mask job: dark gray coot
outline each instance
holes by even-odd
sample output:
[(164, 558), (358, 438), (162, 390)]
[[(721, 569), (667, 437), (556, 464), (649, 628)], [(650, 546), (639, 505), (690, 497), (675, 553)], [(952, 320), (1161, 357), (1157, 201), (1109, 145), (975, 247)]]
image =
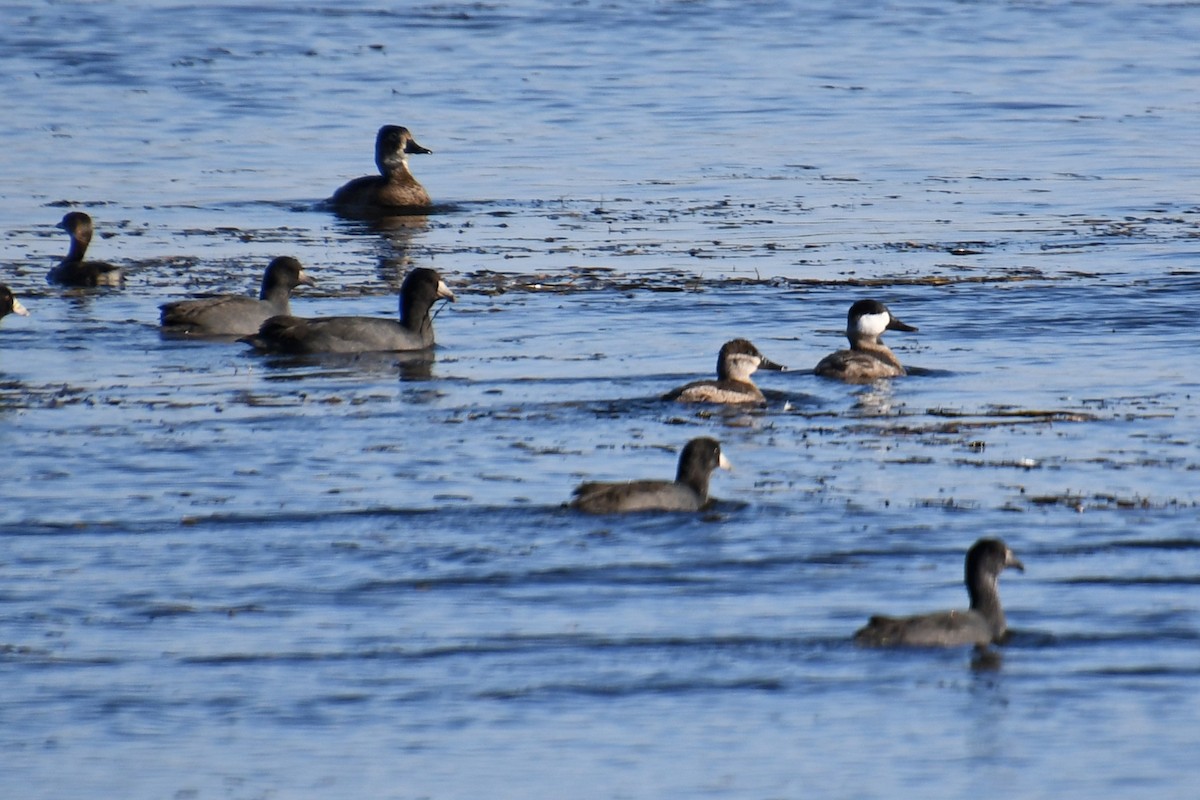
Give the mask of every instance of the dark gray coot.
[(977, 541), (968, 551), (965, 561), (965, 580), (970, 600), (970, 609), (944, 611), (906, 617), (873, 616), (854, 636), (855, 641), (864, 646), (881, 647), (895, 646), (944, 647), (970, 645), (983, 646), (1004, 641), (1007, 634), (1006, 620), (999, 597), (998, 582), (1000, 572), (1009, 567), (1024, 572), (1024, 565), (1001, 539), (985, 538)]
[(299, 355), (323, 353), (353, 353), (426, 350), (434, 346), (434, 333), (430, 310), (437, 299), (457, 300), (435, 269), (415, 268), (407, 275), (401, 287), (399, 298), (400, 320), (360, 316), (305, 318), (283, 315), (271, 317), (262, 324), (257, 333), (238, 339), (264, 352)]
[(315, 281), (306, 273), (298, 260), (291, 257), (277, 257), (271, 261), (265, 270), (258, 299), (249, 296), (223, 295), (171, 302), (161, 305), (161, 324), (165, 332), (188, 335), (207, 336), (240, 336), (254, 334), (266, 320), (273, 316), (290, 314), (290, 296), (296, 287), (302, 285), (315, 286)]
[(15, 314), (21, 316), (28, 316), (29, 312), (19, 301), (7, 285), (0, 284), (0, 319), (11, 314)]
[(639, 480), (624, 482), (590, 482), (582, 484), (575, 489), (570, 507), (585, 512), (597, 514), (651, 511), (674, 511), (695, 512), (703, 509), (709, 504), (708, 487), (711, 474), (717, 468), (730, 469), (730, 464), (722, 452), (719, 442), (712, 438), (701, 437), (689, 441), (681, 451), (675, 481), (657, 480)]

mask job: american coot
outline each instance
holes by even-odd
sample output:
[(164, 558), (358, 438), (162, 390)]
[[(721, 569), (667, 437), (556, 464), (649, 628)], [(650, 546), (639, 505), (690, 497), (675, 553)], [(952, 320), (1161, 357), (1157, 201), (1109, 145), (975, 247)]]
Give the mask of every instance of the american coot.
[(66, 230), (71, 238), (69, 253), (47, 276), (48, 282), (77, 287), (120, 286), (125, 278), (120, 268), (106, 262), (85, 260), (85, 255), (94, 233), (94, 225), (90, 216), (82, 212), (68, 212), (56, 227)]
[(273, 316), (290, 314), (289, 298), (293, 289), (300, 285), (314, 285), (315, 281), (305, 273), (299, 261), (291, 257), (279, 257), (272, 260), (264, 272), (259, 299), (246, 296), (224, 295), (172, 302), (161, 305), (161, 324), (166, 332), (189, 335), (229, 336), (254, 334), (267, 319)]
[(941, 647), (967, 645), (985, 646), (993, 642), (1002, 642), (1006, 635), (1006, 619), (1001, 606), (998, 590), (998, 575), (1008, 566), (1023, 572), (1024, 566), (1004, 542), (998, 539), (986, 538), (976, 542), (967, 553), (965, 564), (965, 581), (970, 599), (970, 609), (945, 611), (907, 617), (872, 616), (867, 625), (855, 633), (855, 641), (862, 645), (878, 647), (895, 646)]
[(19, 301), (7, 285), (0, 284), (0, 319), (10, 314), (14, 314), (22, 316), (28, 316), (29, 312)]
[(708, 505), (708, 486), (711, 473), (717, 468), (730, 469), (730, 464), (723, 454), (719, 443), (712, 438), (702, 437), (689, 441), (681, 452), (675, 481), (655, 480), (642, 480), (616, 483), (594, 482), (585, 483), (576, 488), (569, 506), (581, 511), (598, 514), (647, 511), (699, 511)]
[(666, 400), (688, 402), (730, 404), (765, 403), (765, 397), (749, 378), (757, 369), (784, 370), (783, 366), (767, 359), (752, 343), (745, 339), (736, 339), (725, 343), (720, 349), (717, 361), (717, 380), (696, 381), (677, 388), (662, 397)]
[(375, 216), (408, 212), (427, 208), (431, 203), (428, 193), (412, 174), (408, 165), (407, 154), (431, 154), (431, 150), (418, 144), (406, 127), (386, 125), (379, 129), (376, 140), (375, 159), (380, 175), (360, 177), (349, 182), (338, 189), (330, 200), (336, 212), (349, 216)]
[(918, 331), (916, 327), (908, 325), (893, 316), (887, 306), (875, 300), (860, 300), (852, 305), (848, 313), (846, 334), (852, 349), (838, 351), (827, 356), (819, 362), (813, 372), (818, 375), (851, 383), (868, 383), (878, 379), (905, 375), (906, 371), (894, 354), (880, 339), (885, 330)]
[(271, 317), (262, 324), (257, 333), (239, 339), (262, 351), (287, 354), (350, 353), (423, 350), (434, 346), (434, 332), (429, 310), (439, 297), (455, 302), (455, 296), (434, 269), (416, 268), (407, 275), (400, 290), (400, 320), (358, 316), (303, 318), (283, 315)]

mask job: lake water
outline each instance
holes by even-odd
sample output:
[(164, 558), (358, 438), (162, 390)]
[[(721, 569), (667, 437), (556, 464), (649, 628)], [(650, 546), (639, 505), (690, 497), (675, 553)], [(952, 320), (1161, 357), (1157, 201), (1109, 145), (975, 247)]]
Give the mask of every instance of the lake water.
[[(0, 275), (32, 312), (0, 323), (0, 787), (17, 798), (828, 798), (1195, 797), (1200, 706), (1200, 443), (1195, 317), (1200, 290), (1199, 5), (1163, 2), (842, 3), (600, 0), (422, 4), (78, 3), (8, 2), (1, 34)], [(299, 315), (395, 314), (398, 282), (411, 266), (436, 266), (460, 298), (437, 312), (437, 360), (260, 358), (236, 343), (165, 340), (156, 329), (159, 302), (211, 291), (254, 292), (267, 260), (295, 255), (320, 283), (292, 301)], [(868, 615), (964, 606), (962, 553), (979, 536), (1003, 536), (1028, 568), (1001, 581), (1013, 640), (988, 659), (966, 650), (868, 651), (850, 641)], [(735, 470), (713, 476), (714, 512), (695, 516), (582, 517), (560, 507), (580, 480), (673, 476), (678, 447), (702, 434), (720, 438)], [(383, 123), (405, 124), (433, 154), (410, 159), (439, 208), (390, 227), (340, 220), (319, 205), (343, 181), (372, 172), (374, 132)], [(882, 386), (843, 386), (810, 374), (820, 357), (842, 346), (846, 309), (863, 296), (881, 299), (920, 332), (887, 335), (914, 374)], [(729, 413), (659, 402), (667, 389), (710, 374), (721, 342), (741, 335), (791, 370), (757, 375), (770, 400), (766, 409)], [(56, 224), (67, 209), (87, 210), (98, 224), (91, 254), (127, 268), (122, 291), (59, 290), (44, 280), (67, 246)]]

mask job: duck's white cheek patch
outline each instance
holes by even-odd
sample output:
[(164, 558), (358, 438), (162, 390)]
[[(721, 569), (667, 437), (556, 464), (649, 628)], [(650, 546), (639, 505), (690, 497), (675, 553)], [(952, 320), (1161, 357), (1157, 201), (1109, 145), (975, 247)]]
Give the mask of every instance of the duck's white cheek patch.
[(886, 330), (890, 320), (890, 315), (887, 313), (866, 314), (859, 318), (857, 326), (859, 332), (865, 334), (873, 336), (877, 336), (881, 334)]

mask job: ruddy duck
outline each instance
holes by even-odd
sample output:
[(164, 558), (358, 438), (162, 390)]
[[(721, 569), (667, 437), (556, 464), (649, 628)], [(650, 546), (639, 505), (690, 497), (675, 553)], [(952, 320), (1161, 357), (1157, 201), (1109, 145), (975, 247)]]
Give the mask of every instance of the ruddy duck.
[(290, 314), (290, 294), (299, 285), (315, 285), (315, 280), (305, 273), (299, 261), (291, 257), (279, 257), (272, 260), (264, 272), (259, 298), (234, 295), (224, 295), (172, 302), (161, 305), (161, 325), (167, 332), (187, 335), (214, 336), (248, 335), (257, 333), (263, 322), (273, 316)]
[(846, 334), (852, 349), (838, 351), (827, 356), (819, 362), (813, 372), (818, 375), (851, 383), (869, 383), (878, 379), (905, 375), (906, 371), (892, 351), (880, 340), (884, 330), (915, 331), (919, 329), (906, 324), (893, 316), (887, 306), (875, 300), (860, 300), (852, 305), (849, 311)]
[(749, 378), (758, 369), (782, 371), (786, 368), (768, 359), (747, 339), (736, 339), (725, 343), (720, 349), (717, 361), (717, 379), (696, 381), (677, 388), (664, 396), (663, 399), (684, 402), (730, 404), (765, 403), (765, 396)]
[(29, 312), (14, 295), (8, 285), (0, 284), (0, 319), (10, 314), (14, 314), (22, 316), (28, 316)]
[(872, 616), (867, 625), (855, 633), (855, 641), (862, 645), (875, 647), (896, 646), (941, 647), (968, 645), (986, 646), (991, 643), (1003, 641), (1007, 634), (1006, 620), (998, 595), (998, 580), (1000, 572), (1010, 567), (1023, 572), (1025, 567), (1003, 540), (987, 538), (977, 541), (968, 551), (965, 562), (965, 580), (970, 600), (970, 609), (954, 610), (907, 617)]
[(358, 316), (329, 317), (308, 319), (284, 315), (270, 317), (262, 324), (257, 333), (237, 340), (250, 344), (261, 351), (286, 354), (351, 353), (425, 350), (434, 346), (434, 331), (429, 311), (437, 299), (457, 300), (435, 269), (416, 268), (407, 275), (400, 291), (400, 320)]
[(720, 444), (712, 438), (701, 437), (689, 441), (680, 454), (675, 482), (658, 480), (641, 480), (625, 482), (586, 482), (574, 490), (570, 507), (584, 512), (598, 514), (651, 511), (693, 512), (701, 510), (709, 504), (708, 487), (711, 474), (717, 468), (730, 469), (731, 465), (722, 452)]
[(422, 147), (415, 141), (407, 128), (393, 125), (384, 125), (377, 133), (375, 159), (380, 175), (360, 177), (349, 182), (338, 189), (330, 200), (336, 212), (349, 216), (382, 216), (390, 214), (407, 213), (427, 208), (432, 203), (428, 193), (412, 174), (408, 165), (407, 154), (431, 154), (432, 150)]
[(90, 216), (82, 212), (68, 212), (56, 227), (66, 230), (71, 238), (69, 253), (47, 276), (48, 281), (62, 285), (79, 287), (120, 286), (125, 278), (119, 267), (105, 262), (84, 260), (87, 249), (93, 237), (94, 225)]

